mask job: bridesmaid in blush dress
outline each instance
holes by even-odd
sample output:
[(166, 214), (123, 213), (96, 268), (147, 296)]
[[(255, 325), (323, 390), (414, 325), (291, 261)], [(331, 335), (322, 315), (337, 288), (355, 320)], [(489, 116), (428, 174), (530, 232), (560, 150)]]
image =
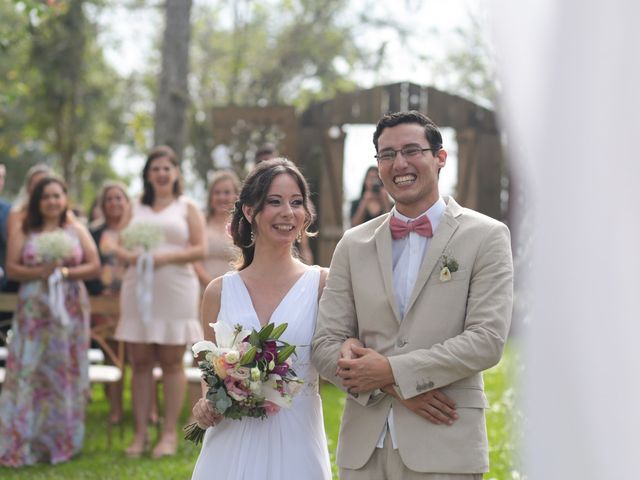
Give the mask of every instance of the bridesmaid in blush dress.
[(197, 274), (203, 289), (214, 279), (232, 269), (231, 263), (239, 256), (240, 251), (234, 244), (228, 231), (227, 226), (231, 219), (231, 215), (240, 190), (240, 183), (236, 174), (229, 170), (220, 170), (215, 173), (210, 183), (208, 194), (206, 233), (208, 245), (208, 253), (204, 260), (195, 264)]
[(136, 262), (140, 252), (120, 250), (120, 256), (129, 265), (124, 276), (120, 295), (121, 305), (121, 316), (115, 335), (116, 339), (128, 342), (128, 351), (132, 369), (132, 397), (135, 422), (134, 440), (125, 452), (128, 457), (139, 457), (146, 449), (148, 442), (147, 426), (152, 396), (152, 370), (156, 363), (160, 364), (163, 374), (164, 400), (164, 422), (161, 436), (151, 455), (156, 458), (175, 454), (178, 440), (177, 421), (182, 407), (186, 384), (182, 361), (186, 345), (199, 340), (202, 335), (198, 314), (200, 288), (192, 263), (203, 258), (206, 252), (203, 218), (195, 204), (183, 196), (177, 157), (171, 148), (163, 146), (151, 150), (142, 173), (144, 190), (141, 200), (133, 203), (132, 211), (125, 220), (125, 224), (145, 223), (158, 226), (164, 233), (164, 243), (152, 252), (154, 262), (153, 283), (151, 288), (153, 297), (150, 322), (146, 324), (137, 302), (136, 287), (140, 281), (136, 269)]

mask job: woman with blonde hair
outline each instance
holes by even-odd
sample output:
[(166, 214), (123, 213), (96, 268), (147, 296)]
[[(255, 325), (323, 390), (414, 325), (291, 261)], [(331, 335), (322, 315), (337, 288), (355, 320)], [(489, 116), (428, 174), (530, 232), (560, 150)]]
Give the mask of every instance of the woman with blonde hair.
[[(101, 264), (100, 277), (85, 282), (90, 294), (112, 297), (117, 302), (125, 269), (118, 259), (117, 253), (124, 216), (130, 205), (130, 201), (125, 184), (111, 180), (104, 183), (97, 197), (95, 203), (100, 212), (100, 219), (93, 222), (90, 228), (90, 232), (98, 249)], [(110, 406), (109, 423), (118, 424), (122, 417), (122, 381), (106, 385), (107, 397)], [(118, 319), (111, 316), (99, 315), (92, 315), (92, 323), (114, 334)], [(112, 352), (116, 352), (118, 347), (117, 342), (111, 339), (106, 342)], [(111, 363), (111, 358), (106, 354), (107, 363)]]
[(219, 170), (212, 177), (208, 192), (206, 218), (206, 232), (208, 244), (208, 253), (204, 260), (195, 264), (196, 271), (202, 288), (206, 288), (210, 281), (222, 275), (232, 269), (231, 264), (239, 254), (239, 250), (235, 246), (227, 228), (231, 218), (231, 214), (240, 189), (240, 182), (236, 174), (230, 170)]

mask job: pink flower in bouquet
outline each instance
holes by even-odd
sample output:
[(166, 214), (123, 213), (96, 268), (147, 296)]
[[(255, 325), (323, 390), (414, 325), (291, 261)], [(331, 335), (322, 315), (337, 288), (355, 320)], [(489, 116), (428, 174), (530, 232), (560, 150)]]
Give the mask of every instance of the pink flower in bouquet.
[(280, 408), (279, 406), (272, 402), (268, 401), (263, 401), (263, 406), (267, 415), (271, 416), (279, 412)]
[(229, 376), (236, 380), (245, 380), (249, 379), (250, 375), (250, 369), (246, 367), (239, 367), (237, 368), (228, 370), (227, 372)]
[(227, 394), (237, 401), (242, 401), (246, 399), (251, 395), (251, 391), (246, 388), (244, 384), (244, 380), (240, 380), (234, 379), (232, 376), (228, 376), (224, 379), (224, 383), (227, 390)]

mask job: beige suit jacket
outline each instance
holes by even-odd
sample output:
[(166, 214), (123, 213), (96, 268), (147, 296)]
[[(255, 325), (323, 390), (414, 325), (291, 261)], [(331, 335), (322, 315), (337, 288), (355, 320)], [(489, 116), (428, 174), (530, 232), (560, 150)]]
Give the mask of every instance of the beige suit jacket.
[[(513, 270), (509, 230), (503, 223), (458, 205), (452, 198), (445, 198), (447, 207), (424, 258), (403, 319), (399, 317), (393, 289), (392, 246), (388, 214), (347, 231), (336, 248), (324, 292), (320, 302), (312, 359), (322, 376), (343, 389), (340, 379), (334, 375), (342, 341), (355, 336), (369, 347), (388, 357), (396, 382), (396, 390), (402, 398), (410, 398), (438, 387), (456, 402), (459, 418), (452, 426), (434, 425), (406, 408), (396, 399), (387, 394), (348, 396), (342, 420), (336, 461), (341, 468), (357, 469), (364, 466), (373, 452), (381, 432), (385, 427), (389, 409), (393, 406), (399, 454), (408, 468), (420, 472), (457, 473), (480, 473), (488, 471), (488, 450), (484, 412), (488, 405), (483, 389), (482, 371), (496, 364), (500, 359), (509, 329), (512, 308)], [(440, 281), (443, 254), (458, 260), (459, 268), (448, 282)]]

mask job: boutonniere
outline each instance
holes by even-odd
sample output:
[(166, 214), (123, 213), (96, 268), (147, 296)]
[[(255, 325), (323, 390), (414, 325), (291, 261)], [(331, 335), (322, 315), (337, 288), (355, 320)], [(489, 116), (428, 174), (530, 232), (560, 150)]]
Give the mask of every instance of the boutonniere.
[(450, 255), (443, 255), (441, 258), (442, 266), (439, 277), (441, 282), (446, 282), (450, 281), (453, 273), (459, 270), (459, 266), (458, 261), (454, 257)]

